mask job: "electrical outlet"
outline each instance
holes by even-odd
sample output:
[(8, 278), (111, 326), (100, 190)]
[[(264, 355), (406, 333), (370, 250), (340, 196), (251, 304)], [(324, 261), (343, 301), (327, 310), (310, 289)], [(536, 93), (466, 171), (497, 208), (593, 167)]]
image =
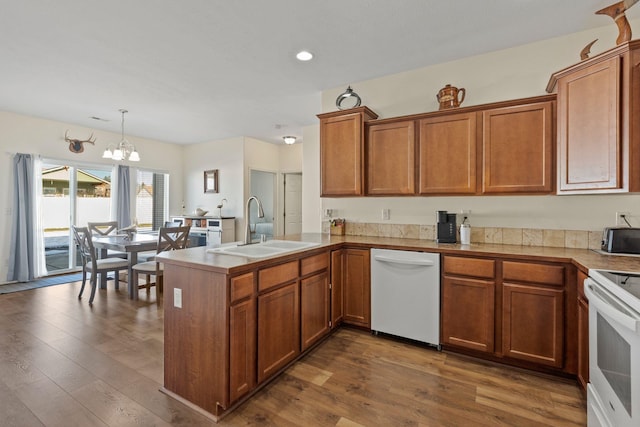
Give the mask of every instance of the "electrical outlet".
[(333, 214), (333, 210), (331, 209), (324, 209), (324, 217), (327, 218), (331, 218)]
[(616, 213), (616, 226), (628, 226), (630, 225), (626, 222), (630, 220), (630, 212), (623, 211), (617, 212)]
[(174, 288), (174, 307), (178, 308), (182, 308), (182, 290), (179, 288)]
[(382, 220), (390, 220), (390, 209), (382, 209)]

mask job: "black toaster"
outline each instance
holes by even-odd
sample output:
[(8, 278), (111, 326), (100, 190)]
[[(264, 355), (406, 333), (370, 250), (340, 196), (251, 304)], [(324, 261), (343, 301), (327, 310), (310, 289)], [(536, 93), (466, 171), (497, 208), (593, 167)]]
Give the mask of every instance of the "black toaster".
[(640, 254), (640, 228), (619, 227), (604, 228), (603, 238), (601, 247), (603, 251), (614, 253), (619, 253)]

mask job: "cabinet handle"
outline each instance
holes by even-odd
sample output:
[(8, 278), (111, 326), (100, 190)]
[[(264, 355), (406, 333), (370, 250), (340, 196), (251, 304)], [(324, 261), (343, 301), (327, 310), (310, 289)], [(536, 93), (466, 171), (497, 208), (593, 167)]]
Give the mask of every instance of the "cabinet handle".
[(379, 256), (374, 256), (374, 260), (387, 263), (391, 263), (407, 265), (424, 266), (428, 267), (436, 264), (432, 261), (428, 260), (420, 260), (400, 259), (381, 256), (377, 255)]

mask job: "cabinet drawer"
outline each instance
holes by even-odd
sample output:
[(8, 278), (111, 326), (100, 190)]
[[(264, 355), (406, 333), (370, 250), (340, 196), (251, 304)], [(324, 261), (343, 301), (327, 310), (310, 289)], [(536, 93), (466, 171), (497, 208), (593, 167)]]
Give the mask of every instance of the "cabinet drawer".
[(545, 284), (559, 286), (564, 286), (564, 266), (529, 263), (505, 261), (503, 264), (503, 279), (506, 281), (516, 281)]
[(259, 291), (262, 292), (271, 288), (297, 279), (298, 273), (298, 261), (292, 261), (287, 263), (263, 269), (259, 271)]
[(231, 278), (231, 303), (238, 301), (252, 295), (254, 288), (254, 273), (247, 273), (242, 275)]
[(444, 256), (443, 270), (445, 274), (463, 276), (468, 276), (493, 279), (495, 276), (495, 260), (487, 259), (472, 258), (449, 256)]
[(301, 260), (301, 276), (304, 276), (308, 274), (328, 268), (329, 262), (329, 253), (327, 252), (312, 256), (308, 257)]

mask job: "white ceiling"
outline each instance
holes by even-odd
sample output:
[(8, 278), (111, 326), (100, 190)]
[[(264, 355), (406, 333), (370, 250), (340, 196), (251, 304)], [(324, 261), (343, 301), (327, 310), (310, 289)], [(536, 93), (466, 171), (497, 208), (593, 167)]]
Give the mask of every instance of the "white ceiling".
[[(614, 24), (610, 18), (593, 13), (614, 1), (610, 0), (184, 0), (0, 0), (0, 109), (115, 132), (120, 132), (120, 108), (129, 109), (125, 123), (125, 134), (178, 143), (196, 143), (244, 135), (279, 144), (283, 135), (302, 136), (302, 127), (317, 123), (321, 91), (377, 77), (602, 26)], [(301, 63), (293, 56), (304, 48), (316, 54), (313, 62)], [(110, 121), (95, 121), (93, 115)]]

